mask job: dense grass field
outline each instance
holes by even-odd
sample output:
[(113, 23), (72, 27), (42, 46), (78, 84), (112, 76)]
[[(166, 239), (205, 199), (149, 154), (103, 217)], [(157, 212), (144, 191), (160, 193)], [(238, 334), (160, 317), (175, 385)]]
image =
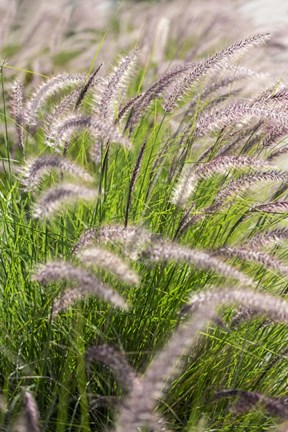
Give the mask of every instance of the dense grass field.
[[(0, 423), (3, 431), (156, 431), (287, 431), (287, 338), (288, 304), (286, 298), (288, 269), (287, 252), (288, 172), (285, 168), (288, 128), (287, 111), (288, 89), (280, 80), (259, 91), (260, 74), (246, 67), (241, 55), (252, 56), (270, 39), (268, 34), (256, 34), (231, 43), (205, 57), (161, 68), (175, 51), (164, 39), (157, 54), (149, 52), (144, 65), (140, 60), (146, 45), (138, 41), (114, 60), (114, 66), (104, 68), (96, 54), (85, 74), (69, 70), (45, 77), (9, 69), (9, 57), (1, 63), (0, 210), (0, 290), (0, 374), (1, 390)], [(191, 37), (187, 42), (187, 50), (193, 42)]]

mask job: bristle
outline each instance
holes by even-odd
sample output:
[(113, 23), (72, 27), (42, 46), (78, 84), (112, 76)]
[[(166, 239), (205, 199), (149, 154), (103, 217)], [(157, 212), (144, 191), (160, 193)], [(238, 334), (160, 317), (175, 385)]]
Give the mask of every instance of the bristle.
[(270, 245), (278, 244), (284, 241), (288, 240), (288, 229), (282, 228), (284, 229), (276, 229), (266, 233), (262, 234), (257, 234), (250, 239), (249, 239), (244, 243), (244, 247), (247, 249), (252, 250), (250, 249), (258, 250), (262, 248), (272, 246)]
[(90, 228), (82, 233), (79, 238), (77, 242), (74, 246), (72, 250), (72, 254), (77, 254), (79, 250), (88, 246), (89, 246), (93, 245), (94, 241), (96, 243), (97, 238), (99, 231), (99, 229), (94, 228)]
[(53, 304), (52, 317), (53, 321), (61, 312), (65, 311), (71, 306), (72, 306), (78, 301), (90, 295), (92, 296), (96, 294), (94, 290), (92, 288), (91, 290), (87, 289), (84, 291), (78, 288), (67, 288), (59, 297), (55, 298)]
[(93, 201), (97, 198), (98, 194), (96, 189), (92, 189), (82, 186), (74, 184), (63, 183), (60, 186), (52, 187), (42, 194), (35, 204), (33, 214), (34, 218), (44, 219), (52, 216), (60, 210), (64, 206), (75, 204), (78, 201)]
[(13, 84), (10, 93), (10, 105), (12, 114), (15, 120), (16, 129), (18, 136), (18, 146), (24, 150), (24, 135), (23, 131), (24, 119), (24, 105), (25, 101), (24, 92), (24, 87), (22, 83), (17, 79)]
[(53, 110), (46, 117), (45, 133), (46, 137), (52, 136), (55, 128), (55, 123), (59, 124), (60, 120), (65, 120), (66, 117), (70, 115), (80, 95), (80, 91), (77, 87), (77, 89), (72, 91), (66, 95), (65, 95), (53, 106)]
[(162, 93), (164, 89), (168, 88), (175, 79), (178, 76), (182, 74), (191, 68), (192, 68), (196, 65), (192, 63), (179, 66), (175, 67), (170, 71), (166, 73), (162, 76), (150, 87), (147, 90), (143, 95), (133, 102), (131, 115), (129, 119), (129, 126), (132, 131), (135, 128), (140, 118), (144, 116), (153, 101)]
[(129, 364), (124, 354), (115, 349), (114, 347), (105, 344), (101, 345), (89, 347), (85, 354), (86, 362), (90, 363), (95, 361), (100, 362), (109, 367), (117, 377), (124, 389), (130, 391), (134, 387), (135, 383), (138, 378), (135, 371)]
[(30, 392), (26, 391), (25, 390), (23, 395), (24, 411), (24, 416), (27, 429), (25, 430), (28, 432), (40, 432), (40, 428), (39, 423), (40, 417), (38, 407), (36, 402), (33, 396)]
[(83, 88), (80, 92), (75, 105), (76, 110), (82, 103), (85, 98), (86, 95), (90, 88), (94, 85), (95, 81), (95, 79), (98, 73), (102, 66), (102, 62), (96, 69), (93, 73), (91, 73)]
[(48, 98), (50, 97), (60, 90), (72, 85), (83, 85), (85, 78), (82, 74), (60, 74), (56, 76), (51, 78), (40, 86), (34, 93), (30, 99), (27, 103), (24, 111), (25, 119), (25, 123), (31, 126), (37, 126), (37, 115), (39, 111)]
[[(288, 152), (288, 146), (284, 145), (284, 146), (279, 149), (278, 149), (274, 151), (267, 157), (267, 161), (270, 161), (280, 156), (283, 156), (287, 154)], [(288, 131), (288, 130), (285, 129), (284, 133), (285, 135)]]
[(115, 117), (114, 108), (115, 101), (129, 75), (130, 75), (138, 55), (139, 49), (134, 49), (125, 57), (120, 60), (119, 64), (115, 67), (113, 71), (107, 78), (103, 80), (102, 87), (100, 91), (100, 95), (97, 96), (97, 103), (96, 112), (100, 117), (109, 121), (113, 122)]
[(158, 262), (173, 261), (186, 263), (194, 266), (198, 269), (203, 269), (215, 271), (223, 276), (235, 279), (244, 285), (254, 285), (253, 281), (250, 278), (231, 266), (227, 265), (221, 260), (214, 257), (210, 254), (202, 251), (193, 249), (167, 241), (163, 241), (159, 242), (155, 242), (143, 252), (142, 257), (144, 259), (148, 259), (149, 261)]
[(273, 213), (286, 213), (288, 210), (288, 202), (286, 201), (280, 201), (276, 202), (270, 202), (265, 204), (261, 204), (253, 205), (250, 209), (250, 211)]
[(118, 130), (115, 125), (111, 124), (108, 125), (102, 120), (78, 114), (73, 114), (66, 117), (58, 122), (56, 121), (53, 125), (53, 129), (51, 129), (46, 137), (46, 145), (55, 148), (62, 148), (65, 142), (69, 142), (73, 133), (80, 130), (86, 129), (91, 132), (96, 139), (100, 138), (110, 141), (117, 142), (126, 148), (131, 148), (131, 144), (129, 142)]
[(217, 53), (212, 57), (195, 66), (195, 69), (182, 76), (178, 81), (174, 87), (171, 91), (169, 96), (166, 101), (165, 106), (165, 111), (171, 112), (175, 106), (176, 102), (184, 96), (192, 85), (198, 79), (208, 72), (214, 71), (221, 66), (221, 62), (227, 62), (227, 59), (245, 51), (266, 41), (269, 35), (267, 34), (260, 34), (243, 40)]
[[(106, 284), (105, 284), (92, 275), (87, 271), (64, 261), (52, 261), (38, 267), (34, 275), (33, 280), (37, 281), (44, 285), (51, 282), (72, 281), (77, 282), (77, 287), (67, 291), (56, 300), (57, 308), (54, 303), (54, 315), (61, 310), (69, 303), (69, 305), (75, 300), (75, 296), (78, 299), (87, 295), (95, 295), (121, 309), (126, 309), (127, 306), (123, 298), (112, 288)], [(69, 301), (69, 295), (71, 295), (72, 301)]]
[(238, 258), (242, 260), (252, 262), (261, 265), (266, 269), (271, 270), (278, 272), (286, 277), (288, 274), (288, 266), (284, 264), (274, 257), (268, 254), (254, 250), (247, 249), (240, 247), (224, 247), (226, 248), (221, 248), (216, 251), (214, 255), (222, 256), (228, 258), (234, 258), (232, 257)]
[(236, 193), (239, 197), (239, 193), (245, 191), (247, 188), (252, 187), (256, 184), (260, 184), (266, 182), (286, 182), (288, 179), (288, 171), (272, 170), (258, 173), (249, 174), (245, 174), (241, 176), (237, 179), (231, 182), (224, 188), (218, 193), (214, 201), (217, 208), (221, 205)]
[[(204, 136), (214, 131), (230, 126), (234, 126), (238, 124), (246, 125), (248, 120), (254, 119), (259, 120), (266, 119), (274, 122), (283, 130), (288, 130), (288, 122), (286, 114), (282, 107), (271, 107), (263, 103), (251, 101), (252, 102), (234, 103), (221, 110), (217, 108), (211, 110), (207, 113), (201, 115), (197, 122), (194, 134), (199, 137)], [(191, 125), (187, 129), (191, 129)]]
[(131, 108), (133, 109), (134, 104), (143, 96), (143, 93), (141, 93), (137, 95), (128, 100), (120, 109), (116, 121), (120, 121)]
[(139, 282), (139, 278), (136, 272), (131, 269), (122, 258), (104, 248), (95, 246), (79, 250), (77, 255), (81, 262), (87, 265), (94, 265), (107, 271), (112, 273), (118, 278), (124, 282), (130, 284), (136, 284)]
[(213, 81), (200, 92), (200, 94), (196, 95), (192, 100), (189, 106), (189, 111), (193, 114), (195, 108), (199, 109), (199, 102), (202, 102), (201, 103), (207, 99), (207, 97), (215, 93), (224, 88), (226, 88), (230, 86), (235, 82), (242, 79), (246, 78), (248, 76), (244, 73), (236, 73), (231, 77), (225, 78), (219, 81)]
[(218, 391), (216, 395), (217, 398), (230, 397), (237, 397), (237, 401), (233, 408), (233, 412), (238, 414), (242, 414), (247, 412), (254, 408), (263, 407), (269, 414), (273, 416), (277, 416), (281, 418), (288, 419), (288, 406), (282, 398), (276, 398), (268, 397), (260, 393), (252, 392), (236, 389), (226, 390)]
[(45, 175), (50, 173), (54, 169), (70, 174), (85, 182), (92, 182), (93, 180), (92, 176), (84, 169), (78, 165), (66, 158), (55, 155), (48, 155), (44, 156), (40, 156), (40, 157), (28, 160), (22, 168), (20, 175), (20, 179), (21, 183), (25, 186), (25, 190), (30, 191), (36, 187), (40, 185), (41, 181)]
[(131, 259), (138, 259), (140, 254), (153, 240), (157, 238), (157, 235), (151, 233), (143, 228), (135, 226), (129, 226), (125, 227), (118, 225), (107, 225), (97, 229), (92, 228), (82, 234), (73, 249), (73, 253), (77, 253), (80, 249), (92, 244), (101, 243), (115, 245), (120, 244), (122, 247), (121, 251), (128, 257)]
[(196, 168), (192, 166), (185, 166), (184, 170), (174, 190), (171, 201), (174, 204), (184, 206), (195, 190), (199, 181), (210, 177), (216, 174), (227, 174), (232, 169), (236, 170), (239, 169), (263, 169), (269, 167), (269, 163), (256, 158), (241, 156), (221, 156), (223, 157), (218, 157), (209, 162), (200, 164)]

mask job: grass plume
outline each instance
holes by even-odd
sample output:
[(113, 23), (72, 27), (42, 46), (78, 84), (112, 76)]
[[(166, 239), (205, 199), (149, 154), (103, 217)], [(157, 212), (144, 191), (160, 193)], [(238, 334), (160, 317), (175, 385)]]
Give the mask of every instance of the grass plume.
[(60, 185), (49, 189), (40, 196), (37, 200), (34, 206), (33, 215), (34, 218), (44, 219), (52, 216), (56, 213), (62, 208), (67, 206), (72, 205), (80, 201), (94, 201), (98, 195), (97, 190), (74, 184), (64, 183)]
[(45, 264), (38, 268), (34, 274), (33, 279), (44, 285), (53, 282), (69, 281), (77, 283), (77, 287), (72, 289), (67, 290), (64, 294), (57, 298), (53, 308), (54, 315), (58, 314), (58, 312), (62, 310), (75, 301), (88, 295), (95, 295), (112, 304), (116, 307), (123, 309), (127, 309), (126, 301), (111, 287), (97, 279), (97, 278), (84, 269), (77, 267), (67, 262), (58, 260), (60, 261), (52, 261)]

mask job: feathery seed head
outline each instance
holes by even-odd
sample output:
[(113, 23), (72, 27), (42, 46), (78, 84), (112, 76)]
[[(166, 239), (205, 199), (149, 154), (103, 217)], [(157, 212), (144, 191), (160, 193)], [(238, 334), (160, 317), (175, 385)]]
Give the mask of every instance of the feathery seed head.
[(235, 279), (244, 285), (254, 285), (254, 282), (248, 277), (233, 267), (214, 257), (210, 254), (205, 252), (189, 248), (178, 244), (174, 242), (162, 241), (156, 242), (155, 242), (142, 253), (142, 258), (150, 259), (148, 261), (158, 262), (173, 261), (186, 263), (194, 266), (197, 268), (215, 271), (223, 276)]
[(65, 292), (63, 297), (62, 295), (56, 299), (56, 307), (54, 304), (54, 315), (65, 307), (81, 297), (88, 295), (95, 295), (112, 304), (117, 307), (124, 309), (128, 309), (124, 300), (113, 288), (102, 282), (85, 270), (63, 261), (51, 261), (38, 268), (35, 273), (33, 279), (44, 285), (51, 282), (56, 282), (67, 281), (76, 282), (77, 288)]
[(94, 180), (87, 171), (73, 162), (63, 157), (55, 155), (46, 155), (42, 156), (28, 160), (22, 169), (22, 175), (20, 179), (21, 183), (25, 185), (25, 190), (30, 191), (39, 185), (44, 175), (45, 175), (54, 169), (65, 172), (74, 176), (86, 182), (91, 182)]
[(176, 205), (185, 205), (195, 190), (199, 181), (210, 177), (216, 174), (227, 174), (232, 169), (264, 169), (271, 165), (267, 162), (253, 157), (237, 156), (219, 156), (209, 162), (199, 164), (196, 168), (193, 166), (185, 166), (184, 170), (174, 190), (171, 202)]
[(131, 144), (118, 130), (115, 124), (105, 124), (104, 120), (78, 114), (72, 114), (59, 121), (54, 123), (46, 138), (46, 145), (52, 147), (59, 148), (63, 147), (64, 142), (69, 142), (73, 133), (80, 130), (85, 129), (91, 132), (96, 139), (99, 137), (108, 141), (117, 142), (126, 148), (131, 148)]
[(177, 101), (183, 97), (195, 82), (197, 80), (205, 74), (217, 70), (223, 63), (227, 63), (227, 59), (231, 58), (240, 53), (240, 54), (255, 46), (259, 45), (267, 40), (270, 34), (259, 34), (236, 43), (225, 49), (217, 53), (210, 58), (196, 65), (194, 69), (190, 70), (185, 74), (179, 77), (169, 96), (166, 101), (165, 106), (165, 110), (170, 113), (176, 105)]
[(268, 232), (263, 234), (257, 234), (250, 239), (245, 242), (244, 247), (247, 249), (254, 249), (258, 250), (265, 247), (269, 247), (269, 246), (274, 244), (278, 244), (281, 242), (288, 240), (288, 229), (282, 228), (284, 229), (279, 228)]
[(24, 92), (24, 88), (23, 83), (16, 79), (13, 84), (10, 91), (10, 104), (11, 112), (15, 120), (17, 134), (18, 136), (18, 143), (19, 147), (24, 148), (24, 136), (23, 132), (24, 114), (24, 105), (25, 101)]
[(242, 260), (253, 262), (262, 265), (266, 269), (273, 270), (282, 274), (287, 277), (288, 273), (288, 266), (284, 264), (277, 259), (270, 255), (259, 251), (244, 248), (234, 247), (226, 247), (218, 249), (215, 253), (216, 255), (223, 256), (229, 258), (233, 257), (238, 258)]
[(124, 282), (130, 284), (138, 284), (139, 280), (137, 273), (132, 270), (125, 262), (123, 259), (111, 252), (106, 249), (99, 247), (94, 246), (80, 250), (77, 255), (80, 260), (85, 264), (94, 265), (114, 274), (118, 278)]
[(40, 432), (40, 428), (39, 423), (40, 417), (39, 413), (38, 406), (33, 396), (30, 392), (26, 391), (25, 391), (23, 395), (24, 411), (24, 416), (27, 429), (26, 430), (30, 432)]
[(82, 85), (85, 81), (85, 76), (80, 74), (60, 74), (53, 77), (39, 86), (34, 93), (30, 99), (27, 103), (24, 111), (25, 123), (31, 126), (37, 126), (37, 115), (39, 111), (43, 105), (47, 100), (50, 97), (60, 90), (72, 85)]
[(233, 412), (238, 414), (242, 414), (247, 412), (256, 407), (263, 407), (270, 415), (277, 416), (283, 418), (288, 419), (288, 405), (284, 398), (274, 398), (268, 397), (260, 393), (252, 392), (236, 389), (231, 390), (223, 390), (216, 393), (216, 398), (229, 397), (237, 397), (238, 399), (236, 403), (233, 407)]
[(279, 201), (277, 202), (270, 202), (265, 204), (261, 204), (253, 205), (250, 209), (250, 211), (262, 212), (273, 213), (286, 213), (288, 210), (288, 202), (286, 201)]
[(83, 233), (76, 244), (73, 249), (73, 253), (77, 253), (79, 249), (91, 244), (96, 243), (113, 244), (111, 245), (119, 244), (123, 247), (122, 252), (131, 259), (138, 259), (139, 255), (153, 240), (157, 238), (157, 235), (151, 233), (143, 228), (135, 226), (129, 226), (125, 227), (118, 225), (107, 225), (97, 229), (93, 228)]
[(102, 84), (100, 94), (96, 98), (96, 102), (97, 106), (96, 110), (96, 114), (100, 116), (100, 118), (105, 119), (112, 123), (113, 123), (115, 114), (114, 113), (114, 105), (116, 97), (118, 96), (121, 90), (125, 89), (126, 85), (125, 85), (132, 70), (138, 55), (139, 49), (136, 48), (130, 52), (127, 56), (121, 59), (119, 63), (112, 72), (107, 78), (102, 80)]
[(113, 371), (123, 387), (125, 389), (129, 391), (133, 388), (136, 380), (138, 379), (135, 371), (129, 364), (124, 354), (120, 352), (113, 347), (106, 344), (97, 346), (93, 346), (87, 349), (85, 357), (88, 363), (95, 361), (100, 362), (107, 366)]
[(41, 195), (37, 202), (35, 203), (34, 210), (33, 214), (34, 218), (39, 218), (39, 219), (51, 217), (64, 206), (74, 204), (78, 201), (92, 201), (96, 199), (98, 195), (97, 190), (88, 188), (74, 184), (63, 183), (59, 186), (54, 187), (49, 189), (45, 193)]

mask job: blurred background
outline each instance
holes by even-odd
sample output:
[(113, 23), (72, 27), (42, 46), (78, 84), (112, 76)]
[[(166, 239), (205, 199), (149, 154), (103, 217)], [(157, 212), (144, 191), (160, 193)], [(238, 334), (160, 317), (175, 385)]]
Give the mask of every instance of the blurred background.
[(45, 75), (65, 70), (70, 71), (88, 71), (92, 64), (100, 61), (104, 63), (104, 70), (114, 62), (116, 56), (126, 51), (136, 43), (142, 42), (142, 62), (154, 62), (160, 72), (167, 67), (167, 60), (171, 62), (196, 60), (213, 53), (222, 46), (259, 32), (271, 32), (271, 38), (267, 45), (260, 50), (261, 62), (260, 67), (258, 54), (250, 60), (250, 64), (256, 71), (270, 73), (275, 79), (282, 78), (287, 72), (287, 47), (288, 2), (281, 0), (224, 0), (217, 3), (213, 0), (130, 1), (102, 0), (0, 0), (0, 57), (6, 61), (7, 67), (26, 69)]

